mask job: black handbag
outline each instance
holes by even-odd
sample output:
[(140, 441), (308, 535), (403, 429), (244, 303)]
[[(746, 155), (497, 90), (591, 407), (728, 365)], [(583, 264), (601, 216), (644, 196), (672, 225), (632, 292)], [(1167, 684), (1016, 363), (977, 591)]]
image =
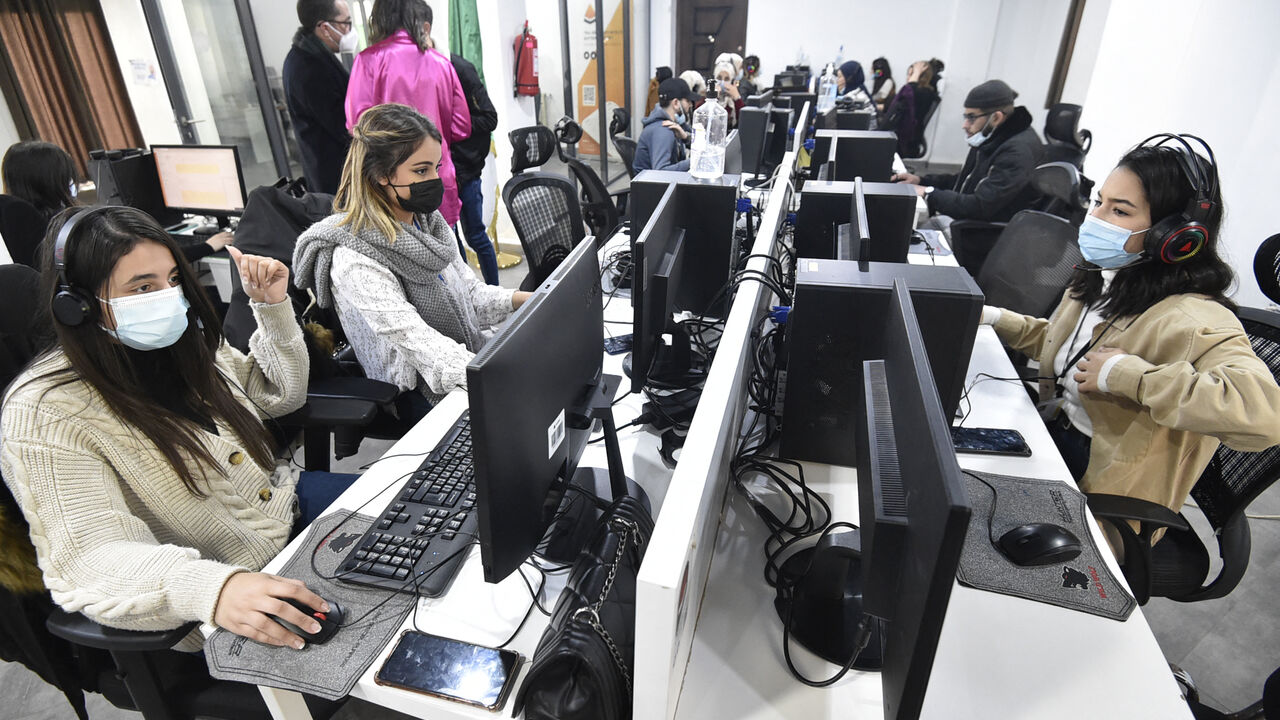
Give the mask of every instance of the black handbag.
[(577, 558), (534, 655), (531, 668), (514, 704), (513, 717), (523, 710), (526, 720), (628, 720), (632, 715), (632, 683), (634, 660), (636, 576), (654, 526), (648, 510), (633, 497), (623, 497), (606, 510), (591, 538)]

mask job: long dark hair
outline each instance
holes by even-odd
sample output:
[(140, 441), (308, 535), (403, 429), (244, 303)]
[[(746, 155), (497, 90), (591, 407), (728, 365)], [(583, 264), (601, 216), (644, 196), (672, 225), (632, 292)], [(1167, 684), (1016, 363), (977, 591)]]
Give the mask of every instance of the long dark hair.
[[(1102, 274), (1094, 270), (1078, 269), (1069, 287), (1072, 297), (1089, 306), (1101, 300), (1100, 313), (1106, 319), (1137, 316), (1165, 298), (1177, 294), (1202, 294), (1234, 310), (1235, 304), (1225, 295), (1235, 281), (1234, 271), (1218, 254), (1219, 233), (1224, 213), (1220, 189), (1214, 192), (1215, 209), (1203, 223), (1208, 231), (1208, 240), (1203, 250), (1189, 260), (1176, 264), (1167, 264), (1157, 259), (1149, 259), (1118, 270), (1106, 293), (1102, 292)], [(1138, 177), (1150, 208), (1152, 222), (1181, 213), (1195, 194), (1192, 181), (1183, 170), (1176, 153), (1187, 153), (1167, 146), (1138, 146), (1127, 152), (1117, 165), (1131, 171)], [(1204, 171), (1205, 177), (1211, 177), (1214, 170), (1204, 158), (1196, 154), (1191, 159)]]
[(46, 222), (55, 214), (65, 208), (76, 205), (69, 186), (76, 180), (76, 169), (70, 155), (58, 145), (41, 141), (25, 141), (10, 146), (0, 162), (0, 173), (7, 193), (24, 200), (35, 206)]
[(376, 0), (370, 14), (369, 23), (370, 44), (375, 44), (384, 40), (402, 29), (408, 32), (423, 53), (430, 47), (429, 38), (423, 30), (423, 23), (431, 24), (433, 20), (433, 13), (429, 5), (423, 0)]
[[(215, 354), (223, 341), (218, 314), (200, 285), (195, 272), (171, 237), (147, 213), (127, 207), (105, 207), (80, 220), (65, 244), (65, 273), (68, 283), (90, 297), (103, 295), (116, 263), (142, 241), (163, 245), (175, 258), (182, 290), (196, 319), (172, 347), (150, 352), (164, 353), (182, 382), (184, 404), (201, 416), (223, 421), (243, 444), (251, 458), (263, 469), (272, 467), (272, 438), (260, 420), (239, 402), (215, 365)], [(97, 300), (90, 300), (91, 317), (75, 327), (52, 321), (58, 342), (33, 360), (33, 365), (61, 350), (71, 367), (39, 377), (40, 382), (52, 381), (45, 391), (76, 382), (87, 383), (121, 421), (137, 429), (157, 447), (192, 495), (204, 497), (199, 483), (207, 470), (221, 467), (201, 439), (198, 426), (150, 397), (125, 348), (100, 327), (101, 309)], [(52, 250), (59, 230), (80, 208), (65, 210), (51, 221), (44, 241), (40, 298), (45, 313), (59, 287)]]

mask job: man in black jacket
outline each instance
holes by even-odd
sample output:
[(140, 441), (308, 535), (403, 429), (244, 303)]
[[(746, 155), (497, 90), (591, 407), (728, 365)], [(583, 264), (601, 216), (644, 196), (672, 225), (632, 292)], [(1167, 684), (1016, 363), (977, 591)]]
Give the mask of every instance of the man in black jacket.
[(336, 55), (339, 51), (354, 52), (357, 39), (346, 0), (298, 0), (297, 11), (301, 26), (297, 31), (283, 65), (283, 80), (286, 102), (292, 120), (302, 159), (303, 171), (310, 190), (333, 194), (337, 191), (350, 139), (346, 129), (344, 107), (349, 74)]
[(931, 214), (947, 216), (953, 219), (972, 219), (1000, 222), (1007, 221), (1019, 211), (1031, 207), (1040, 196), (1031, 183), (1032, 170), (1043, 161), (1044, 150), (1040, 138), (1032, 127), (1032, 117), (1024, 106), (1013, 106), (1017, 93), (1001, 80), (989, 80), (972, 89), (965, 100), (963, 124), (971, 148), (959, 173), (918, 176), (910, 173), (899, 173), (892, 176), (894, 181), (914, 184), (918, 193), (926, 199)]
[(471, 133), (468, 139), (449, 145), (456, 172), (458, 192), (462, 205), (461, 221), (466, 241), (477, 254), (483, 278), (490, 285), (499, 285), (498, 268), (495, 249), (487, 234), (483, 214), (483, 197), (481, 176), (491, 147), (491, 134), (497, 127), (497, 112), (474, 65), (459, 55), (453, 53), (449, 58), (454, 67), (467, 100), (472, 122)]

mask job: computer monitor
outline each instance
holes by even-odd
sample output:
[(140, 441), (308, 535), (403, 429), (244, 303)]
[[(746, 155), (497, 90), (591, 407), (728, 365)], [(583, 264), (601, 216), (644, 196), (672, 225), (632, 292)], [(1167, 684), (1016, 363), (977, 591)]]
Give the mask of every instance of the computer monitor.
[[(739, 253), (734, 236), (734, 208), (736, 203), (738, 176), (726, 175), (715, 181), (695, 181), (691, 178), (671, 183), (651, 211), (644, 207), (637, 222), (646, 222), (633, 241), (632, 303), (633, 307), (632, 351), (623, 364), (632, 381), (632, 392), (639, 392), (647, 385), (686, 386), (700, 370), (699, 359), (693, 355), (689, 338), (671, 317), (679, 311), (719, 318), (725, 310), (724, 296), (714, 303), (720, 290), (728, 283)], [(646, 181), (643, 173), (632, 184)], [(640, 196), (647, 197), (648, 187)]]
[(807, 71), (795, 70), (789, 70), (774, 75), (773, 90), (797, 90), (802, 92), (808, 89), (809, 74)]
[(241, 164), (237, 147), (229, 145), (153, 145), (151, 148), (165, 207), (197, 215), (217, 217), (217, 227), (227, 228), (229, 216), (241, 214), (247, 201)]
[(893, 285), (884, 330), (884, 359), (864, 362), (862, 404), (860, 415), (858, 473), (863, 613), (881, 620), (883, 708), (885, 720), (907, 720), (919, 718), (972, 511), (950, 436), (951, 419), (939, 402), (921, 329), (906, 285), (899, 279)]
[(774, 93), (772, 89), (766, 89), (757, 94), (748, 96), (745, 102), (745, 106), (750, 107), (766, 107), (772, 104), (774, 97)]
[(834, 109), (835, 113), (832, 124), (825, 126), (830, 129), (853, 130), (866, 131), (870, 129), (873, 112), (869, 110), (846, 110)]
[(743, 172), (761, 176), (769, 176), (782, 160), (788, 148), (787, 143), (792, 117), (791, 110), (769, 106), (760, 108), (743, 107), (739, 113), (739, 132), (741, 136)]
[[(603, 396), (606, 410), (618, 380), (602, 376), (603, 320), (599, 268), (593, 242), (581, 242), (466, 366), (479, 539), (485, 581), (495, 583), (508, 576), (532, 554), (560, 513), (570, 483), (581, 485), (586, 492), (595, 491), (594, 482), (585, 482), (578, 476), (578, 461), (591, 433), (593, 405)], [(615, 467), (616, 440), (614, 436), (609, 470), (615, 496), (626, 487), (620, 464)]]
[(888, 182), (893, 173), (892, 167), (897, 148), (897, 135), (889, 131), (872, 131), (820, 129), (816, 131), (812, 158), (818, 163), (834, 160), (836, 164), (834, 180), (852, 181), (856, 176), (872, 182)]
[(119, 150), (105, 150), (97, 149), (90, 151), (90, 173), (97, 187), (99, 203), (106, 205), (119, 205), (131, 207), (144, 211), (165, 227), (182, 222), (183, 214), (179, 211), (167, 208), (160, 188), (155, 162), (149, 150), (142, 148), (130, 148)]
[[(851, 222), (855, 182), (837, 182), (821, 179), (822, 171), (820, 167), (820, 179), (807, 181), (802, 188), (796, 220), (795, 247), (798, 257), (829, 259), (837, 259), (834, 227)], [(914, 186), (902, 183), (863, 182), (864, 197), (868, 221), (867, 229), (873, 245), (870, 260), (882, 262), (905, 262), (909, 251), (910, 239), (915, 219), (916, 197)]]
[(984, 297), (971, 276), (964, 268), (873, 262), (866, 263), (802, 258), (797, 264), (793, 303), (786, 327), (787, 367), (780, 454), (789, 459), (856, 466), (856, 426), (852, 413), (860, 389), (862, 361), (884, 357), (882, 330), (894, 281), (903, 280), (911, 292), (928, 353), (933, 378), (945, 413), (951, 418), (960, 402)]

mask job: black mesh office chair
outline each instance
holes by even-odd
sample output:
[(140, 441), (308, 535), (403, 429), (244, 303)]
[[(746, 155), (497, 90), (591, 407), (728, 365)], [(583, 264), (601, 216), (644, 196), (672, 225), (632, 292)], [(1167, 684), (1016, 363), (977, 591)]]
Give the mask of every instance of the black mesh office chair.
[(529, 263), (529, 272), (520, 285), (523, 290), (534, 290), (585, 236), (582, 213), (575, 188), (567, 177), (545, 172), (527, 172), (533, 168), (540, 167), (560, 152), (557, 138), (551, 129), (539, 125), (513, 130), (508, 134), (514, 149), (512, 167), (513, 176), (503, 188), (502, 197), (521, 243), (524, 254)]
[[(1195, 532), (1182, 513), (1175, 513), (1162, 506), (1130, 497), (1098, 494), (1089, 494), (1088, 503), (1096, 517), (1108, 520), (1119, 530), (1125, 548), (1124, 574), (1139, 603), (1144, 605), (1151, 596), (1163, 596), (1183, 603), (1224, 597), (1236, 587), (1247, 569), (1252, 544), (1246, 510), (1249, 504), (1280, 477), (1280, 445), (1255, 453), (1236, 451), (1222, 445), (1189, 494), (1212, 527), (1214, 541), (1205, 541)], [(1280, 312), (1240, 307), (1238, 314), (1256, 353), (1280, 380)], [(1210, 553), (1207, 543), (1215, 543), (1223, 565), (1215, 578), (1209, 579)], [(1163, 527), (1167, 529), (1163, 538), (1152, 546), (1152, 534)], [(1140, 523), (1137, 533), (1126, 520)]]
[(1037, 209), (1068, 220), (1073, 227), (1078, 227), (1083, 221), (1088, 212), (1090, 195), (1094, 182), (1082, 174), (1076, 166), (1066, 162), (1049, 162), (1038, 166), (1032, 173), (1032, 184), (1042, 194), (1043, 202)]
[(975, 280), (985, 295), (987, 304), (1038, 317), (1049, 317), (1073, 275), (1075, 265), (1083, 260), (1077, 244), (1077, 229), (1060, 217), (1037, 211), (1025, 210), (1015, 215), (1001, 233)]
[[(615, 147), (622, 159), (631, 178), (635, 178), (634, 160), (637, 144), (636, 140), (624, 135), (629, 129), (630, 125), (629, 114), (625, 108), (615, 108), (609, 128), (610, 137)], [(625, 205), (621, 209), (625, 214)]]
[[(600, 242), (609, 237), (618, 226), (621, 213), (620, 207), (625, 207), (625, 198), (629, 193), (629, 188), (614, 193), (610, 193), (597, 173), (588, 165), (575, 157), (564, 152), (563, 147), (576, 145), (582, 139), (583, 131), (578, 123), (566, 116), (557, 123), (555, 130), (560, 158), (567, 166), (579, 185), (581, 193), (580, 202), (582, 217), (592, 235)], [(604, 152), (603, 144), (599, 147)]]
[(1091, 132), (1086, 129), (1079, 129), (1079, 121), (1082, 111), (1082, 106), (1066, 103), (1058, 103), (1049, 108), (1044, 130), (1046, 145), (1046, 159), (1052, 162), (1067, 162), (1082, 169), (1083, 160), (1091, 146)]
[[(281, 444), (288, 444), (300, 429), (303, 433), (305, 470), (326, 471), (330, 469), (330, 437), (333, 443), (333, 457), (339, 459), (357, 454), (363, 437), (396, 439), (412, 426), (408, 420), (402, 421), (391, 408), (400, 392), (396, 385), (365, 378), (349, 347), (321, 348), (312, 335), (307, 333), (310, 367), (307, 405), (269, 425)], [(243, 252), (273, 257), (291, 267), (294, 246), (299, 235), (313, 223), (332, 213), (332, 195), (305, 192), (305, 183), (282, 180), (272, 186), (262, 186), (250, 192), (236, 235), (236, 246)], [(231, 273), (232, 293), (223, 329), (229, 344), (246, 353), (249, 339), (256, 328), (248, 297), (241, 286), (238, 272)], [(336, 312), (313, 306), (307, 293), (289, 284), (290, 299), (299, 322), (314, 322), (334, 333), (340, 343), (341, 331)], [(351, 359), (342, 363), (335, 354)]]
[(917, 125), (916, 134), (910, 144), (910, 151), (901, 156), (905, 159), (917, 159), (924, 158), (928, 153), (927, 131), (930, 123), (941, 103), (941, 95), (935, 95), (933, 101), (925, 111), (921, 120)]

